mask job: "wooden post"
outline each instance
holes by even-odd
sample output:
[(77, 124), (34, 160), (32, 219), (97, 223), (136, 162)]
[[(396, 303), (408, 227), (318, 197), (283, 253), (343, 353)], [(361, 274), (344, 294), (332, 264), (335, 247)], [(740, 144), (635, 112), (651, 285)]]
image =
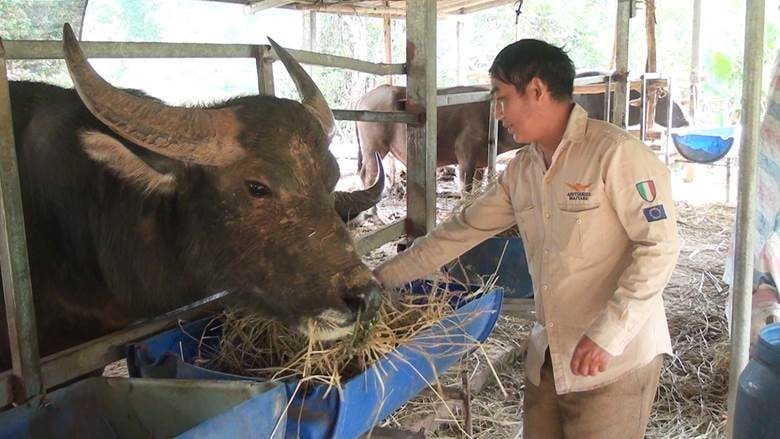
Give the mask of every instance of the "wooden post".
[[(316, 11), (303, 11), (303, 50), (310, 51), (316, 51), (316, 28), (317, 30), (316, 21)], [(309, 65), (306, 68), (309, 74), (312, 75), (313, 66)]]
[(9, 88), (7, 78), (4, 48), (0, 39), (0, 263), (13, 373), (15, 377), (12, 390), (16, 403), (22, 403), (43, 392), (35, 312), (28, 257), (21, 191), (14, 140)]
[(462, 85), (464, 77), (462, 51), (463, 51), (462, 42), (462, 36), (464, 24), (461, 18), (458, 18), (456, 25), (456, 70), (456, 85)]
[(256, 66), (256, 70), (258, 78), (258, 93), (264, 95), (275, 95), (274, 85), (273, 64), (273, 60), (270, 56), (271, 51), (270, 46), (265, 45), (263, 46), (257, 46), (255, 56)]
[(436, 0), (407, 0), (406, 21), (407, 43), (406, 49), (407, 67), (407, 111), (426, 113), (424, 126), (408, 125), (407, 130), (407, 170), (408, 174), (407, 187), (407, 233), (414, 237), (424, 235), (434, 227), (436, 208), (436, 183), (435, 178), (437, 119), (436, 54), (436, 35), (437, 15)]
[(755, 227), (757, 216), (757, 179), (760, 137), (761, 111), (762, 66), (766, 3), (765, 0), (746, 0), (742, 89), (741, 136), (739, 156), (737, 213), (736, 217), (734, 274), (732, 303), (731, 348), (729, 364), (729, 372), (728, 413), (726, 431), (729, 438), (733, 438), (734, 417), (739, 378), (749, 359), (751, 327), (751, 310), (754, 272)]
[[(646, 28), (647, 48), (646, 73), (657, 73), (656, 39), (655, 24), (656, 26), (655, 0), (645, 0), (646, 14)], [(642, 105), (646, 104), (644, 116), (643, 136), (641, 140), (645, 140), (644, 134), (646, 134), (648, 130), (652, 130), (654, 124), (657, 101), (658, 91), (655, 87), (646, 88), (642, 101)], [(647, 81), (643, 81), (646, 87)]]
[(490, 181), (496, 173), (497, 161), (498, 140), (499, 122), (496, 117), (496, 104), (495, 99), (491, 99), (489, 120), (488, 143), (487, 178), (482, 180)]
[(691, 125), (695, 125), (698, 101), (698, 90), (700, 78), (701, 60), (701, 49), (700, 45), (701, 31), (701, 15), (702, 9), (701, 0), (694, 0), (692, 35), (691, 69), (690, 78), (690, 91), (689, 112)]
[[(383, 17), (384, 31), (384, 62), (388, 64), (392, 64), (392, 18), (387, 15)], [(394, 80), (392, 75), (386, 76), (388, 85), (393, 85)]]
[(616, 68), (616, 77), (613, 112), (613, 123), (623, 128), (627, 128), (628, 104), (628, 99), (629, 95), (628, 84), (629, 40), (629, 30), (632, 6), (633, 0), (618, 0), (617, 10), (615, 52)]

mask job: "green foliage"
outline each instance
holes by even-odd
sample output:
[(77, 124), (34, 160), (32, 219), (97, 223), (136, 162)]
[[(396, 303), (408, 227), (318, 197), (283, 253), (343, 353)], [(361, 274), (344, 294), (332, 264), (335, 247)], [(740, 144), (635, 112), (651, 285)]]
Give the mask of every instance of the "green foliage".
[[(0, 35), (3, 39), (44, 40), (61, 39), (62, 27), (65, 22), (70, 22), (75, 31), (79, 32), (81, 25), (81, 19), (85, 2), (84, 0), (62, 0), (52, 1), (30, 0), (1, 0), (0, 5)], [(52, 82), (65, 85), (70, 83), (63, 61), (43, 60), (27, 61), (17, 60), (8, 62), (8, 74), (10, 79), (23, 79)]]

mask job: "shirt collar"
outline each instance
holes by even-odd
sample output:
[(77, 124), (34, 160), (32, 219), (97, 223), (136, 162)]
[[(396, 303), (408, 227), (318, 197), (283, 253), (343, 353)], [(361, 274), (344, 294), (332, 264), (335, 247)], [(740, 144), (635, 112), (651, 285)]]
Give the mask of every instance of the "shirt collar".
[[(560, 143), (554, 155), (553, 162), (560, 151), (564, 149), (573, 143), (581, 143), (585, 141), (586, 130), (588, 119), (588, 113), (580, 105), (575, 103), (572, 109), (563, 135)], [(543, 156), (537, 143), (532, 143), (530, 149), (541, 163), (544, 164)]]
[(588, 114), (580, 105), (575, 103), (573, 108), (570, 114), (564, 134), (562, 138), (561, 144), (569, 142), (583, 142), (585, 138), (588, 118)]

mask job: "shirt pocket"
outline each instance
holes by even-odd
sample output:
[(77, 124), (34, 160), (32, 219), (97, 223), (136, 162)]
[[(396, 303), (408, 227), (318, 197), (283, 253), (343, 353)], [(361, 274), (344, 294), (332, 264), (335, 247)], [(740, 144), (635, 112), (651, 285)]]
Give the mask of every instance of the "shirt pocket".
[(569, 257), (578, 258), (583, 258), (587, 250), (583, 244), (586, 240), (586, 233), (590, 233), (593, 229), (592, 225), (597, 217), (600, 205), (597, 201), (593, 203), (572, 205), (559, 205), (559, 214), (555, 226), (554, 235), (561, 253)]
[(528, 261), (532, 261), (540, 245), (543, 238), (543, 233), (540, 227), (540, 221), (538, 217), (538, 210), (534, 205), (517, 208), (515, 214), (519, 231), (523, 242), (524, 248)]

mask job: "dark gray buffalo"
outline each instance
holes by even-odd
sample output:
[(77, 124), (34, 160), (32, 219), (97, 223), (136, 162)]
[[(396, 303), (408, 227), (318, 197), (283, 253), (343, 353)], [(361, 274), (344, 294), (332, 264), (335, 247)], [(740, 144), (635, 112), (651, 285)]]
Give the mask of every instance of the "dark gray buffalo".
[[(598, 93), (596, 94), (574, 94), (574, 101), (584, 108), (588, 113), (589, 117), (600, 120), (604, 120), (604, 93)], [(666, 127), (668, 123), (668, 119), (669, 97), (668, 93), (662, 93), (657, 100), (654, 122), (659, 125)], [(640, 123), (641, 117), (641, 93), (635, 90), (631, 90), (630, 94), (629, 117), (629, 125), (636, 125)], [(672, 101), (672, 127), (677, 128), (690, 125), (677, 102)], [(587, 77), (599, 75), (604, 75), (602, 72), (589, 71), (576, 74), (577, 78)]]
[[(469, 190), (477, 169), (486, 167), (489, 130), (490, 102), (480, 102), (467, 104), (446, 106), (438, 108), (437, 124), (437, 167), (458, 164), (461, 188)], [(373, 158), (376, 153), (383, 158), (390, 152), (401, 162), (406, 163), (406, 125), (365, 122), (357, 122), (357, 133), (359, 146), (358, 157), (358, 169), (364, 185), (368, 185), (375, 181), (378, 171), (376, 162)], [(405, 107), (406, 89), (400, 86), (382, 85), (370, 91), (361, 97), (357, 105), (358, 110), (383, 111), (403, 111)], [(500, 125), (498, 149), (499, 154), (519, 147), (504, 128)], [(489, 91), (487, 87), (471, 86), (461, 86), (437, 90), (439, 95), (485, 91)], [(368, 157), (372, 159), (365, 162), (363, 157)]]
[[(64, 31), (66, 60), (76, 91), (38, 83), (16, 82), (10, 85), (13, 120), (22, 189), (31, 272), (41, 353), (45, 355), (129, 325), (133, 321), (162, 313), (220, 291), (230, 290), (236, 302), (305, 329), (312, 323), (318, 340), (347, 334), (358, 320), (373, 317), (381, 297), (380, 288), (357, 254), (343, 220), (375, 204), (382, 186), (351, 194), (333, 192), (340, 175), (337, 162), (328, 149), (334, 125), (333, 114), (312, 79), (284, 49), (272, 43), (302, 96), (302, 102), (267, 96), (240, 97), (205, 108), (175, 107), (113, 87), (97, 75), (85, 58), (69, 26)], [(0, 370), (10, 363), (4, 308), (0, 316)]]

